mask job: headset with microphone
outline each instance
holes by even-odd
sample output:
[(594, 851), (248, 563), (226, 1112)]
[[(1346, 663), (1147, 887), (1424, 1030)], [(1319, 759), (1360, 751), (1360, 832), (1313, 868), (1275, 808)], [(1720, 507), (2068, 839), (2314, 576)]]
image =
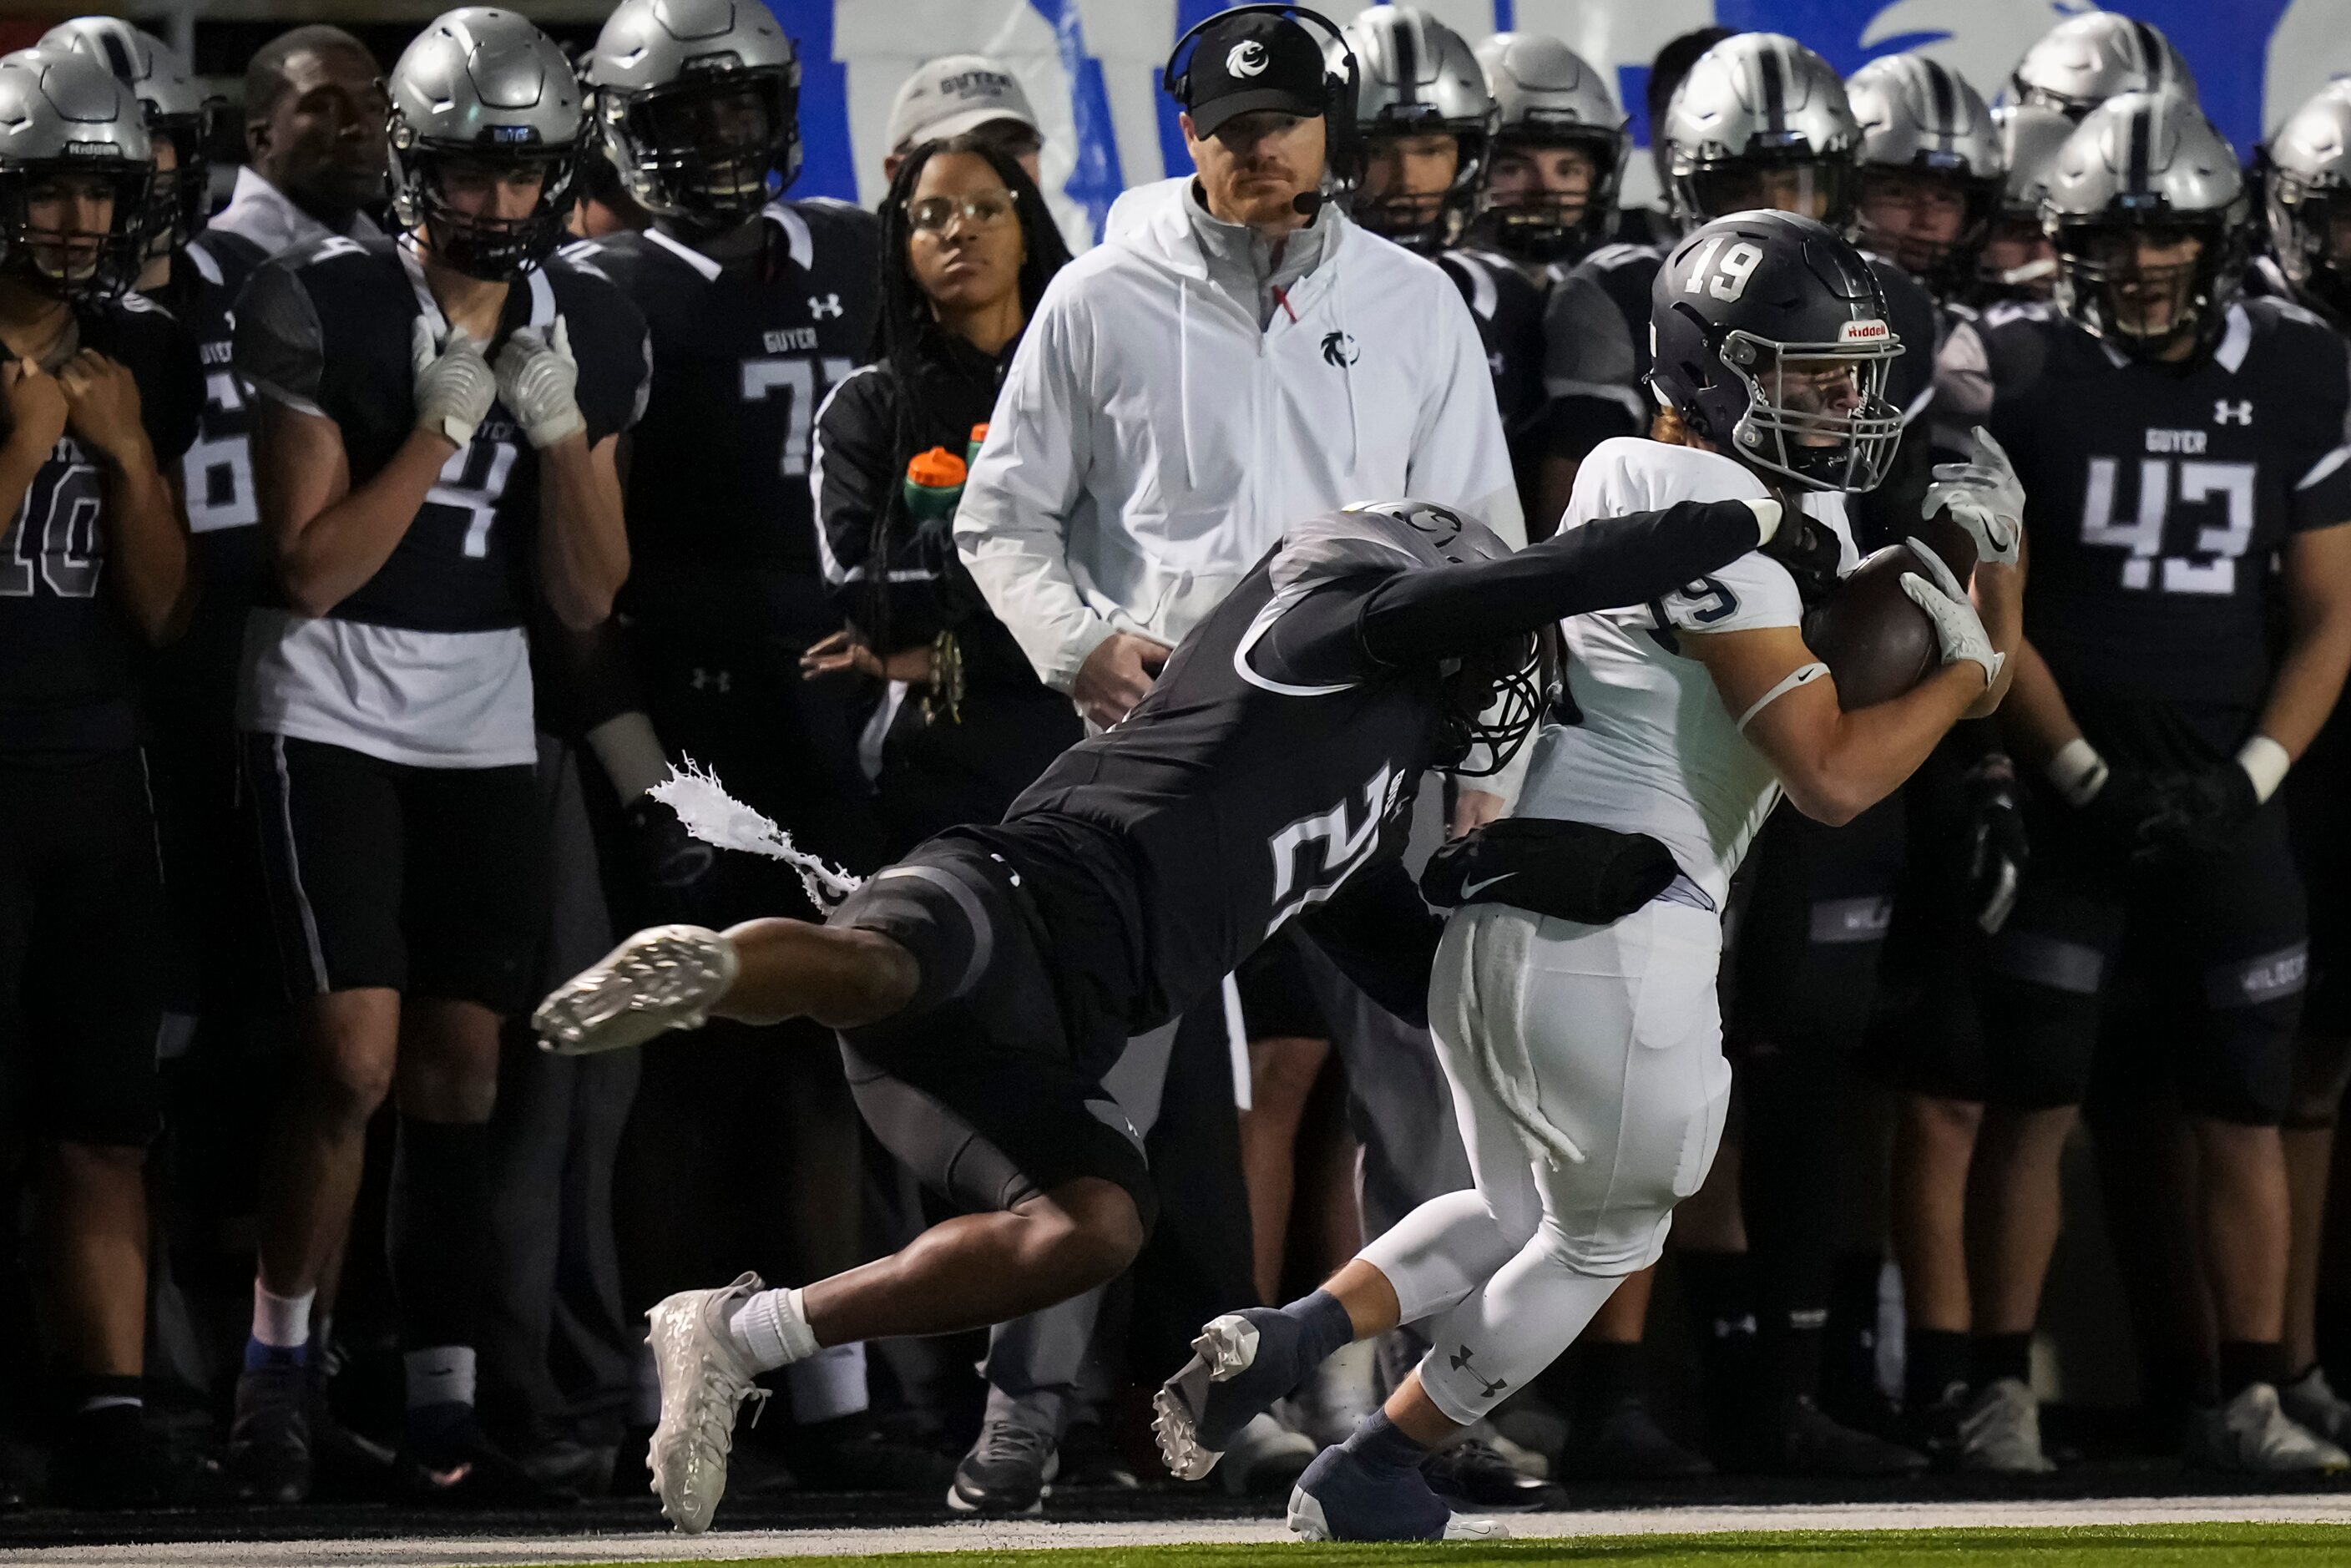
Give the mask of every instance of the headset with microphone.
[(1303, 5), (1281, 4), (1246, 4), (1217, 12), (1191, 27), (1176, 41), (1163, 73), (1162, 90), (1188, 109), (1190, 57), (1186, 51), (1206, 30), (1235, 16), (1253, 14), (1271, 15), (1320, 28), (1336, 43), (1346, 75), (1324, 75), (1327, 183), (1332, 189), (1303, 192), (1293, 199), (1294, 209), (1311, 218), (1325, 202), (1351, 193), (1361, 177), (1356, 119), (1361, 68), (1343, 28), (1322, 14)]

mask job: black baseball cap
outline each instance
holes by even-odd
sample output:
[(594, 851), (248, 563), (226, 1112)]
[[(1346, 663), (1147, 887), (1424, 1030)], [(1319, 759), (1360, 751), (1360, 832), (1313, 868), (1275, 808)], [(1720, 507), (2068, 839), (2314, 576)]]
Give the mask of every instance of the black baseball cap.
[(1304, 26), (1286, 16), (1257, 11), (1212, 21), (1201, 33), (1180, 83), (1185, 108), (1192, 117), (1194, 136), (1204, 140), (1237, 116), (1261, 110), (1276, 110), (1303, 118), (1321, 116), (1329, 105), (1322, 53)]

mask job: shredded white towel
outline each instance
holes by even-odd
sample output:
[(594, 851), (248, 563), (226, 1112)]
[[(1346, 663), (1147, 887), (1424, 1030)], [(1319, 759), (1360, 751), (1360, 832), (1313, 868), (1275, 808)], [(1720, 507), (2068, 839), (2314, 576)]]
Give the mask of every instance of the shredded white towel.
[(863, 883), (862, 880), (797, 848), (785, 830), (729, 795), (714, 775), (686, 758), (648, 793), (672, 809), (693, 837), (716, 847), (756, 854), (785, 862), (797, 872), (811, 900), (821, 909), (832, 909)]

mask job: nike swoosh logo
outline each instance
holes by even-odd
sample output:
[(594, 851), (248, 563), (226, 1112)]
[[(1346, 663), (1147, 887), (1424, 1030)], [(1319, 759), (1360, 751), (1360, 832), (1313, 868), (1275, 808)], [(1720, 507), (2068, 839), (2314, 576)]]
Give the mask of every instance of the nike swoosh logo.
[(1465, 884), (1461, 894), (1465, 902), (1490, 886), (1513, 877), (1516, 873), (1503, 873), (1472, 883)]

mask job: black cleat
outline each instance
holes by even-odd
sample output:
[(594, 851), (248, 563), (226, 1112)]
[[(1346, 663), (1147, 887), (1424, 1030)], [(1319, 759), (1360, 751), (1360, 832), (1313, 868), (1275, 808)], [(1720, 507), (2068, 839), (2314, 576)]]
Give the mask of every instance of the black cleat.
[(1823, 1413), (1808, 1396), (1784, 1400), (1779, 1407), (1776, 1430), (1768, 1433), (1761, 1458), (1765, 1468), (1781, 1474), (1861, 1479), (1913, 1475), (1928, 1469), (1928, 1458), (1913, 1449), (1840, 1423)]
[(164, 1507), (176, 1500), (160, 1453), (145, 1425), (143, 1409), (136, 1405), (117, 1405), (78, 1414), (68, 1419), (62, 1438), (52, 1456), (47, 1500), (64, 1508), (98, 1511), (118, 1511)]
[(1642, 1398), (1624, 1398), (1594, 1420), (1580, 1420), (1572, 1433), (1562, 1463), (1568, 1471), (1582, 1478), (1646, 1480), (1695, 1479), (1714, 1474), (1714, 1468), (1703, 1456), (1679, 1444), (1659, 1426)]
[(819, 1491), (904, 1493), (933, 1496), (950, 1482), (954, 1463), (949, 1455), (934, 1447), (908, 1441), (885, 1431), (862, 1413), (794, 1429), (782, 1446), (802, 1489)]
[(1017, 1408), (1013, 1414), (991, 1415), (985, 1422), (977, 1443), (956, 1468), (946, 1496), (946, 1506), (955, 1512), (1001, 1517), (1032, 1517), (1041, 1513), (1044, 1490), (1056, 1472), (1056, 1438), (1050, 1427), (1019, 1418), (1027, 1413)]
[(245, 1369), (237, 1380), (234, 1416), (224, 1469), (230, 1492), (241, 1501), (268, 1505), (290, 1505), (306, 1501), (312, 1489), (313, 1467), (310, 1419), (311, 1380), (308, 1367), (298, 1364)]
[(1087, 1417), (1072, 1424), (1063, 1434), (1058, 1448), (1060, 1462), (1057, 1484), (1066, 1488), (1105, 1490), (1138, 1490), (1141, 1478), (1099, 1421)]
[(1469, 1436), (1435, 1452), (1420, 1468), (1432, 1490), (1453, 1506), (1477, 1511), (1526, 1511), (1541, 1505), (1550, 1490), (1546, 1482), (1521, 1473), (1491, 1443)]
[(541, 1479), (490, 1439), (471, 1417), (427, 1441), (413, 1440), (401, 1455), (413, 1500), (430, 1505), (457, 1508), (541, 1507), (579, 1501), (579, 1493)]

